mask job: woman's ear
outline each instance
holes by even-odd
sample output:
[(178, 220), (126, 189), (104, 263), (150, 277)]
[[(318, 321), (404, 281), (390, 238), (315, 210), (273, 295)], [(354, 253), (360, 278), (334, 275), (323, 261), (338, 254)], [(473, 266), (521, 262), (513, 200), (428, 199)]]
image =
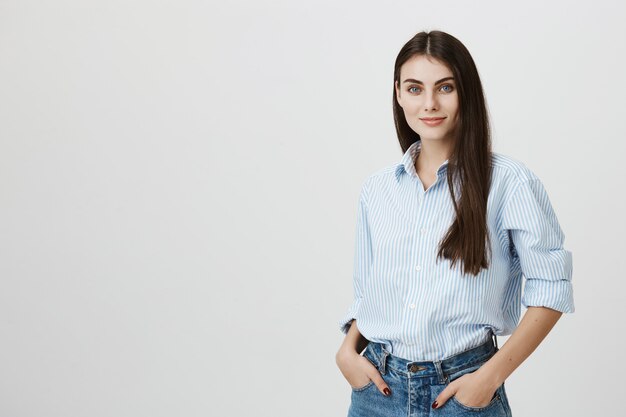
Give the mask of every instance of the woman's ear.
[(396, 80), (394, 83), (395, 90), (396, 94), (396, 99), (401, 108), (402, 106), (401, 97), (401, 93), (398, 85), (398, 81)]

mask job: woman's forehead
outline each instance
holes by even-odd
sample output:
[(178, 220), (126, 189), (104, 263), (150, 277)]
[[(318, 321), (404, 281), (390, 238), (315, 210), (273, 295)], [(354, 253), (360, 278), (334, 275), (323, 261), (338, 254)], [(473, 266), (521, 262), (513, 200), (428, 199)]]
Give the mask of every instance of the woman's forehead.
[(404, 63), (401, 68), (401, 80), (404, 81), (404, 79), (410, 78), (419, 80), (427, 84), (433, 84), (442, 78), (447, 77), (451, 77), (453, 74), (446, 64), (430, 56), (417, 55), (411, 58)]

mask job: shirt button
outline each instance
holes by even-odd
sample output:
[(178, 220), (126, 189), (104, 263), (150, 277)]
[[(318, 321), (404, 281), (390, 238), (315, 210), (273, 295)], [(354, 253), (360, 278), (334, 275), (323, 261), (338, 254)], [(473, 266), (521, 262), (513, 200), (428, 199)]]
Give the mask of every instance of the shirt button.
[(415, 309), (416, 306), (413, 302), (410, 306), (411, 309)]
[(418, 265), (414, 268), (418, 271), (422, 270), (421, 269), (421, 266), (419, 265)]
[(427, 230), (425, 229), (427, 228), (422, 228), (421, 231), (422, 234), (425, 234)]

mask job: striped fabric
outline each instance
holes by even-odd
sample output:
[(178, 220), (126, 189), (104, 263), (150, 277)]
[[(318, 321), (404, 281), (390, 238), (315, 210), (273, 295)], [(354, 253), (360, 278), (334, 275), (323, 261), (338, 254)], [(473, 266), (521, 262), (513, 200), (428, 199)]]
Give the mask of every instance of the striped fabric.
[(437, 181), (425, 191), (413, 165), (422, 144), (418, 139), (406, 152), (399, 163), (383, 168), (372, 174), (363, 182), (358, 203), (353, 276), (354, 299), (346, 314), (339, 322), (341, 331), (347, 333), (352, 320), (356, 318), (359, 331), (368, 340), (383, 343), (391, 354), (410, 360), (419, 361), (440, 360), (479, 345), (489, 339), (491, 330), (497, 335), (510, 335), (516, 327), (521, 315), (521, 306), (545, 306), (566, 313), (574, 313), (572, 278), (572, 253), (563, 248), (564, 236), (545, 190), (539, 178), (520, 161), (493, 151), (493, 179), (488, 201), (488, 223), (492, 253), (489, 267), (475, 276), (463, 273), (460, 262), (453, 267), (448, 259), (436, 260), (437, 246), (454, 219), (454, 211), (448, 190), (446, 176), (447, 160), (437, 169)]

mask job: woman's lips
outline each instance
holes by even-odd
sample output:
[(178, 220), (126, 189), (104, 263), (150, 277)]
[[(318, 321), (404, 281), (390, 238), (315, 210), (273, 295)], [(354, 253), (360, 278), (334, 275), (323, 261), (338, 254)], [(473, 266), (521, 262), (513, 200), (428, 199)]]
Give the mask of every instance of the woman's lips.
[(443, 121), (446, 118), (444, 117), (440, 118), (424, 119), (420, 118), (421, 121), (428, 126), (432, 126), (431, 127), (440, 125)]

